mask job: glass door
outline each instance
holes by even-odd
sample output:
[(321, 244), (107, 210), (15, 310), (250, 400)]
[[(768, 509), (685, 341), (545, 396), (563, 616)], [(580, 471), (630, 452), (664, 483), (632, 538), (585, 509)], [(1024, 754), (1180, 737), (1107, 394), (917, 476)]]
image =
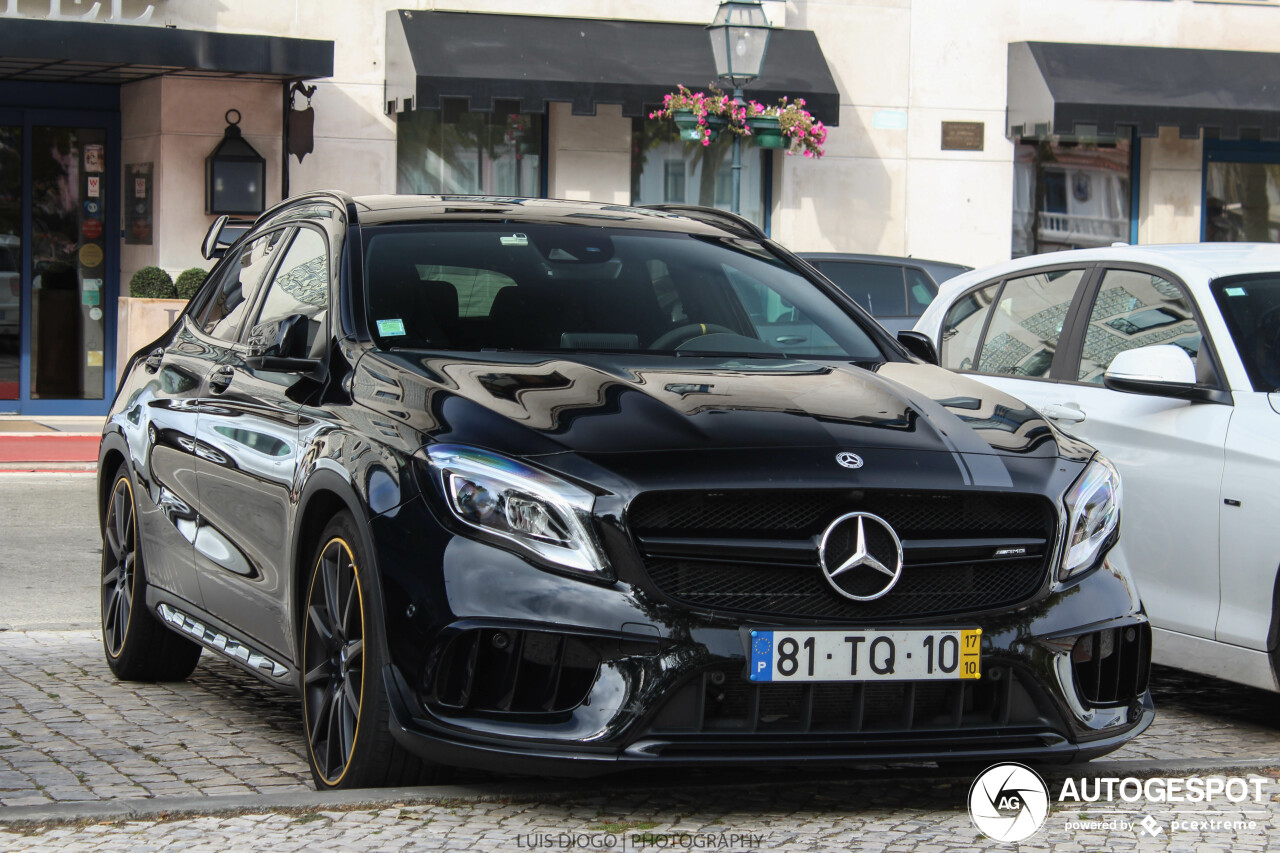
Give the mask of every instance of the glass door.
[(119, 264), (118, 211), (112, 208), (118, 164), (119, 118), (115, 113), (88, 111), (0, 110), (0, 411), (40, 415), (105, 414), (114, 378), (115, 314)]
[(29, 392), (31, 400), (100, 400), (104, 397), (105, 335), (106, 327), (103, 301), (106, 265), (106, 127), (30, 125), (31, 214), (30, 309), (31, 314)]
[(19, 117), (0, 114), (0, 406), (6, 401), (18, 401), (20, 394), (22, 298), (23, 292), (21, 268), (22, 250), (23, 128)]

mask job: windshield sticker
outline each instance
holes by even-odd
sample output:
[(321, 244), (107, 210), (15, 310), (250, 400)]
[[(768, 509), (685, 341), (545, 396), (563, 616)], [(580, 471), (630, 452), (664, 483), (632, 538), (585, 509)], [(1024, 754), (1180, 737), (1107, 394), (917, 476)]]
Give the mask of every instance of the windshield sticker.
[(1244, 288), (1238, 287), (1227, 287), (1225, 290), (1226, 295), (1235, 297), (1236, 296), (1245, 296), (1246, 292)]
[(406, 335), (404, 323), (401, 319), (386, 319), (377, 321), (378, 334), (383, 337), (398, 336)]
[(526, 234), (520, 233), (516, 233), (508, 236), (504, 235), (499, 238), (502, 246), (528, 246), (528, 238)]

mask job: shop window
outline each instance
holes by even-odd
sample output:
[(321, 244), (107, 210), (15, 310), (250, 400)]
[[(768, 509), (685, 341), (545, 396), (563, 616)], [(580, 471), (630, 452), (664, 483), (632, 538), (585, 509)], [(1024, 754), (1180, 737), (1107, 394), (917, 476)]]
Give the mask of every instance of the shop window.
[(1106, 141), (1073, 141), (1062, 138), (1051, 140), (1026, 140), (1016, 144), (1015, 159), (1012, 257), (1018, 257), (1052, 251), (1109, 246), (1113, 242), (1129, 240), (1131, 231), (1132, 144), (1130, 139), (1121, 137)]
[[(632, 204), (689, 203), (730, 210), (732, 194), (732, 135), (725, 133), (709, 145), (682, 141), (671, 121), (636, 119), (633, 125), (632, 170)], [(764, 228), (768, 187), (767, 172), (769, 151), (744, 143), (741, 153), (740, 213), (750, 220)]]
[(468, 194), (535, 197), (540, 195), (542, 152), (542, 115), (517, 112), (518, 106), (510, 102), (496, 101), (492, 112), (468, 112), (465, 101), (445, 99), (441, 110), (416, 110), (399, 113), (397, 121), (397, 191), (401, 193)]
[(1209, 138), (1205, 143), (1203, 226), (1203, 240), (1207, 242), (1280, 242), (1280, 145), (1260, 142), (1225, 142)]

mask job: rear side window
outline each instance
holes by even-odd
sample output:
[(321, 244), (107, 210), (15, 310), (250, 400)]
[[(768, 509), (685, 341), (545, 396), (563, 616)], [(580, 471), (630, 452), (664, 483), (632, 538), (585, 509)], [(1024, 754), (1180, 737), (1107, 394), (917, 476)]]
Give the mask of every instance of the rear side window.
[(825, 261), (818, 264), (820, 270), (844, 292), (874, 316), (908, 316), (907, 297), (903, 268), (897, 265), (840, 261)]
[(950, 307), (943, 324), (941, 338), (941, 359), (943, 367), (953, 370), (974, 370), (977, 348), (992, 305), (1000, 286), (998, 282), (965, 294)]
[(1010, 279), (1006, 283), (993, 310), (983, 342), (977, 370), (983, 373), (1045, 378), (1049, 373), (1068, 312), (1077, 289), (1083, 280), (1085, 271), (1081, 269), (1051, 271)]
[(907, 312), (909, 316), (919, 317), (932, 301), (937, 292), (936, 286), (930, 277), (921, 270), (907, 266), (904, 270), (906, 280)]

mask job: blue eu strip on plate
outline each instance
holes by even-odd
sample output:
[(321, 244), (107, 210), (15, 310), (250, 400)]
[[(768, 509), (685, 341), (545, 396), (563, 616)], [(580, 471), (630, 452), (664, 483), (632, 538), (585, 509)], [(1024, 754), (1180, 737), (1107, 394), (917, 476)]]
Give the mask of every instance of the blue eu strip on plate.
[(751, 660), (749, 673), (751, 681), (772, 681), (773, 644), (773, 632), (764, 632), (752, 631)]

